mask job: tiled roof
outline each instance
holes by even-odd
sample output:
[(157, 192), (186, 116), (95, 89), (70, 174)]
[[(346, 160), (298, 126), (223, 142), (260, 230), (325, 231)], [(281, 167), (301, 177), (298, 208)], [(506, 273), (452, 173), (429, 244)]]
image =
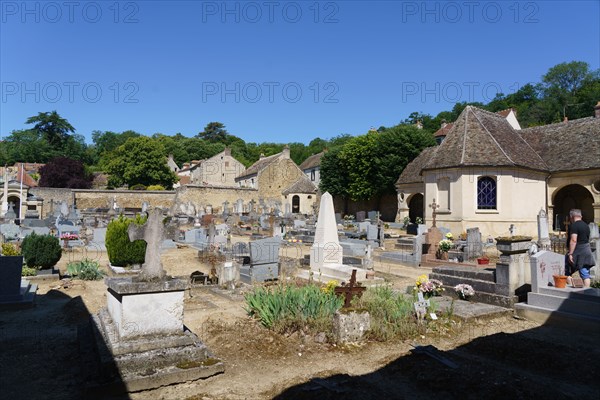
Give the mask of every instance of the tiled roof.
[(401, 184), (418, 183), (423, 182), (423, 178), (421, 174), (421, 170), (427, 165), (432, 156), (437, 150), (440, 146), (433, 146), (425, 149), (414, 159), (405, 167), (395, 185)]
[(267, 157), (264, 157), (260, 159), (243, 172), (243, 174), (238, 176), (235, 180), (240, 180), (250, 176), (257, 175), (261, 171), (267, 167), (272, 163), (278, 160), (282, 153), (278, 153)]
[(314, 168), (320, 166), (321, 158), (324, 154), (324, 152), (320, 152), (309, 157), (299, 166), (300, 169), (304, 171), (308, 169)]
[(548, 125), (528, 128), (519, 131), (521, 136), (542, 158), (551, 172), (579, 170), (600, 168), (600, 118), (589, 117), (566, 122), (562, 122)]
[[(38, 185), (37, 181), (30, 176), (27, 172), (27, 168), (23, 168), (23, 174), (22, 171), (21, 165), (22, 164), (18, 163), (13, 166), (9, 167), (14, 171), (12, 177), (16, 182), (21, 183), (21, 175), (22, 177), (23, 185), (30, 187), (37, 187)], [(4, 167), (0, 167), (0, 181), (4, 182), (4, 175), (5, 171)], [(43, 166), (45, 164), (39, 164)]]
[(511, 126), (505, 118), (500, 115), (471, 106), (467, 106), (460, 115), (431, 159), (423, 169), (435, 169), (470, 166), (490, 166), (494, 167), (509, 166), (515, 166), (544, 171), (549, 169), (542, 159), (522, 137)]
[(311, 194), (316, 194), (317, 190), (316, 186), (305, 176), (307, 175), (302, 175), (299, 179), (283, 191), (282, 194), (286, 195), (294, 193)]
[(446, 125), (442, 127), (437, 131), (434, 134), (435, 137), (444, 136), (446, 136), (448, 132), (449, 132), (453, 125), (453, 123), (447, 123)]

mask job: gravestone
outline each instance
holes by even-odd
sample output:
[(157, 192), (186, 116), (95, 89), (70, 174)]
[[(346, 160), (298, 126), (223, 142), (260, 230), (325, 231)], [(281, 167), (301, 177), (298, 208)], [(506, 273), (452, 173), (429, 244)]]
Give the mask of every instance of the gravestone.
[(483, 246), (482, 241), (481, 234), (478, 227), (474, 228), (467, 228), (467, 236), (465, 252), (465, 256), (467, 260), (470, 260), (482, 256), (483, 252)]
[[(301, 277), (311, 276), (315, 279), (323, 281), (327, 281), (334, 279), (348, 281), (352, 273), (352, 268), (343, 264), (343, 249), (339, 241), (332, 196), (327, 192), (322, 195), (317, 222), (314, 241), (310, 251), (310, 273), (300, 272)], [(362, 281), (366, 280), (366, 270), (358, 270), (357, 280)]]
[(371, 225), (370, 222), (364, 221), (362, 222), (357, 222), (358, 232), (366, 232), (369, 225)]
[(235, 212), (239, 214), (237, 215), (242, 215), (242, 214), (244, 210), (244, 206), (243, 201), (242, 199), (238, 199), (235, 204), (236, 209)]
[(542, 250), (530, 256), (531, 280), (532, 292), (539, 293), (541, 288), (547, 288), (550, 284), (554, 285), (553, 275), (564, 275), (564, 264), (565, 256), (554, 252)]
[(0, 233), (4, 238), (5, 241), (13, 241), (19, 239), (21, 234), (21, 230), (19, 226), (17, 226), (12, 220), (11, 222), (0, 225)]
[(278, 279), (279, 273), (279, 252), (281, 241), (277, 238), (272, 237), (270, 238), (260, 239), (249, 242), (249, 251), (250, 255), (248, 259), (248, 263), (241, 266), (240, 271), (240, 276), (241, 280), (247, 283), (262, 282), (274, 280)]
[(590, 231), (590, 240), (597, 239), (599, 239), (600, 237), (599, 227), (597, 223), (593, 222), (592, 221), (589, 225)]
[(284, 216), (287, 218), (291, 217), (292, 213), (291, 212), (291, 205), (288, 203), (286, 203), (285, 206), (285, 211)]
[[(160, 259), (160, 246), (166, 236), (161, 209), (153, 209), (143, 227), (132, 223), (128, 230), (130, 240), (142, 239), (147, 242), (145, 259), (140, 276), (127, 278), (107, 278), (107, 307), (94, 317), (97, 333), (96, 338), (97, 348), (110, 351), (110, 364), (101, 363), (101, 367), (118, 369), (118, 379), (129, 392), (147, 390), (166, 385), (208, 377), (224, 370), (223, 364), (213, 356), (195, 334), (185, 329), (183, 321), (184, 305), (184, 294), (189, 285), (187, 280), (166, 277)], [(184, 368), (177, 368), (178, 364), (194, 359), (194, 365)], [(114, 376), (103, 370), (99, 374), (104, 377)], [(211, 364), (205, 363), (210, 358)], [(148, 373), (150, 365), (152, 373)]]
[(541, 208), (537, 217), (538, 239), (538, 244), (540, 249), (549, 249), (550, 247), (549, 229), (548, 220), (546, 212)]
[(368, 214), (368, 219), (373, 223), (377, 223), (378, 219), (378, 212), (376, 211), (369, 211)]
[(294, 220), (294, 229), (298, 229), (305, 228), (306, 226), (306, 221), (302, 220)]
[(229, 203), (230, 202), (226, 201), (222, 203), (222, 214), (223, 218), (227, 218), (229, 214)]
[(359, 222), (364, 222), (366, 217), (366, 213), (363, 211), (358, 211), (356, 214), (356, 221)]
[(367, 240), (370, 240), (377, 241), (379, 236), (379, 227), (375, 225), (369, 224), (368, 224), (366, 228), (367, 236)]
[(335, 216), (336, 224), (341, 225), (339, 224), (343, 224), (343, 220), (341, 214), (339, 213), (335, 213)]

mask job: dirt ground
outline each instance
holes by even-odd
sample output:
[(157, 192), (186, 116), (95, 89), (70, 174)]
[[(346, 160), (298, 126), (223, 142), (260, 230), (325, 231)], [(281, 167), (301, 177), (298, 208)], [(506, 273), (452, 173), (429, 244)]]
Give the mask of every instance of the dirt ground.
[[(600, 399), (600, 347), (598, 343), (599, 335), (579, 335), (575, 326), (569, 332), (506, 316), (492, 319), (455, 321), (442, 330), (431, 331), (411, 340), (387, 342), (366, 342), (360, 345), (344, 346), (317, 342), (314, 337), (295, 334), (289, 336), (276, 334), (263, 328), (245, 314), (242, 295), (195, 286), (185, 296), (185, 325), (199, 336), (225, 364), (225, 373), (205, 379), (133, 394), (121, 398), (140, 399), (333, 399), (351, 397), (359, 399), (410, 399), (431, 396), (447, 399), (523, 399), (536, 398), (559, 399)], [(75, 280), (39, 284), (36, 308), (17, 311), (0, 311), (0, 399), (82, 399), (86, 377), (83, 371), (77, 327), (106, 304), (104, 281), (86, 282)], [(200, 263), (194, 248), (179, 248), (163, 252), (163, 265), (170, 276), (187, 276), (196, 269), (208, 273), (210, 266)], [(416, 277), (431, 270), (375, 263), (376, 272), (395, 287), (403, 290), (414, 283)], [(66, 252), (58, 267), (64, 272), (68, 261), (89, 257), (96, 258), (106, 266), (105, 254), (85, 254), (80, 251)], [(282, 256), (297, 258), (308, 252), (309, 247), (282, 248)], [(438, 349), (431, 355), (415, 353), (415, 346), (428, 346)]]

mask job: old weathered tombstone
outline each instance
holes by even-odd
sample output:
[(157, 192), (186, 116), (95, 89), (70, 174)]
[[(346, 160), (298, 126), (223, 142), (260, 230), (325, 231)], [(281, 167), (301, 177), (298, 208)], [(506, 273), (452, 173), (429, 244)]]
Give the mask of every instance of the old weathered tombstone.
[(544, 209), (540, 209), (537, 217), (538, 239), (538, 244), (540, 249), (549, 249), (550, 245), (549, 228), (547, 215)]
[(473, 228), (468, 228), (467, 233), (465, 253), (466, 259), (469, 260), (479, 257), (483, 256), (483, 245), (482, 241), (481, 234), (478, 227)]
[(376, 225), (369, 224), (366, 226), (367, 240), (372, 241), (377, 241), (379, 238), (379, 227)]
[(365, 211), (358, 211), (356, 214), (356, 221), (359, 222), (364, 222), (366, 217), (366, 215)]
[(368, 219), (373, 223), (377, 223), (378, 219), (378, 214), (380, 214), (376, 211), (370, 211), (366, 214), (368, 215)]
[[(146, 241), (146, 259), (139, 276), (131, 278), (106, 278), (107, 292), (107, 307), (99, 312), (94, 318), (96, 329), (100, 334), (96, 337), (98, 348), (110, 351), (110, 364), (100, 363), (103, 368), (117, 368), (119, 378), (129, 392), (152, 389), (161, 386), (204, 378), (222, 372), (224, 368), (222, 362), (213, 356), (195, 334), (185, 329), (183, 322), (184, 302), (184, 293), (188, 286), (188, 280), (167, 277), (160, 261), (159, 248), (165, 236), (165, 228), (163, 224), (162, 210), (156, 208), (150, 212), (147, 222), (142, 226), (131, 224), (129, 228), (129, 235), (131, 240), (141, 239)], [(103, 370), (100, 377), (114, 376), (114, 370), (112, 375)], [(175, 367), (186, 362), (186, 368)], [(150, 365), (153, 373), (148, 373)], [(211, 363), (204, 362), (211, 358)], [(108, 384), (113, 382), (102, 382)]]
[(248, 260), (248, 264), (244, 264), (240, 269), (240, 276), (243, 282), (249, 283), (269, 281), (278, 279), (279, 273), (279, 251), (282, 241), (275, 237), (270, 237), (249, 242), (249, 250), (250, 256)]

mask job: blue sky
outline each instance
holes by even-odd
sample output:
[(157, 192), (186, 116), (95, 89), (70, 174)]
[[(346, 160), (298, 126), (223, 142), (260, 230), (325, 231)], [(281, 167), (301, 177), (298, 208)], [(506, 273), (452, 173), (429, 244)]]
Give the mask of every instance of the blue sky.
[(28, 2), (0, 1), (0, 131), (4, 137), (15, 129), (26, 129), (25, 119), (40, 112), (56, 110), (91, 142), (92, 130), (135, 131), (149, 135), (154, 133), (195, 135), (210, 121), (224, 122), (229, 132), (249, 142), (307, 143), (315, 137), (328, 138), (344, 133), (363, 134), (371, 127), (395, 125), (414, 111), (434, 114), (451, 109), (456, 101), (488, 101), (499, 91), (510, 94), (527, 82), (539, 82), (542, 74), (558, 63), (575, 60), (588, 62), (594, 70), (600, 67), (600, 1), (448, 1), (438, 2), (406, 1), (369, 2), (363, 1), (259, 1), (255, 2), (187, 1), (124, 1)]

